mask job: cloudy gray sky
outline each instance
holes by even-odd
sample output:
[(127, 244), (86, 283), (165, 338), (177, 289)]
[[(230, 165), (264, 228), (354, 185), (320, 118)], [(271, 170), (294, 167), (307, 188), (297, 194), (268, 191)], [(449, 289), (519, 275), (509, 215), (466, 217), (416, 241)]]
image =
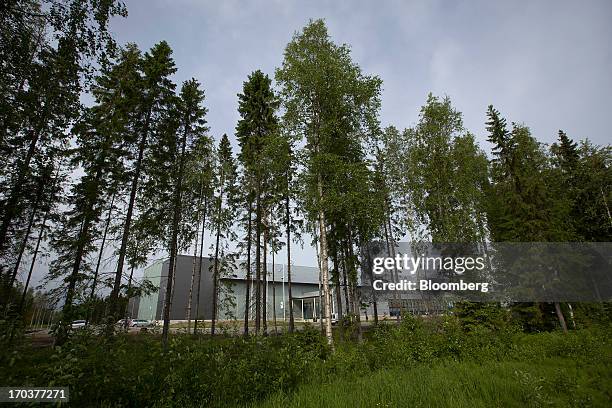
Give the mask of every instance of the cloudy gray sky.
[[(129, 18), (113, 20), (111, 27), (119, 43), (136, 42), (144, 51), (160, 40), (167, 40), (173, 49), (178, 71), (175, 78), (177, 83), (195, 76), (205, 87), (209, 127), (214, 138), (226, 133), (232, 138), (238, 116), (236, 95), (250, 72), (260, 69), (272, 76), (275, 68), (281, 65), (285, 45), (310, 19), (324, 18), (334, 41), (351, 45), (354, 59), (366, 73), (379, 75), (383, 80), (381, 120), (383, 127), (392, 124), (401, 129), (414, 125), (428, 93), (450, 96), (456, 108), (463, 112), (465, 128), (473, 132), (486, 150), (484, 125), (486, 106), (494, 104), (509, 121), (524, 122), (541, 142), (553, 142), (559, 128), (575, 139), (589, 138), (597, 144), (609, 144), (612, 139), (608, 124), (612, 109), (612, 0), (556, 1), (388, 1), (178, 0), (126, 0)], [(306, 245), (304, 249), (293, 248), (295, 264), (316, 266), (315, 250)], [(34, 277), (39, 283), (47, 268), (44, 260)], [(102, 268), (112, 272), (115, 263), (110, 259)]]
[[(429, 92), (450, 96), (456, 108), (463, 112), (465, 127), (474, 133), (485, 149), (485, 111), (489, 104), (495, 105), (509, 121), (523, 122), (531, 127), (534, 135), (543, 142), (553, 142), (560, 128), (576, 139), (589, 138), (599, 144), (609, 144), (612, 137), (608, 128), (608, 119), (612, 113), (612, 1), (338, 1), (134, 0), (127, 0), (129, 18), (113, 20), (111, 27), (119, 43), (136, 42), (144, 51), (160, 40), (167, 40), (173, 49), (178, 70), (175, 80), (179, 82), (195, 76), (205, 87), (209, 124), (214, 138), (226, 133), (232, 138), (238, 117), (236, 96), (250, 72), (260, 69), (272, 76), (275, 68), (281, 65), (285, 45), (310, 19), (324, 18), (334, 41), (352, 46), (353, 57), (365, 73), (379, 75), (383, 80), (381, 120), (383, 127), (392, 124), (400, 128), (411, 126), (417, 121), (419, 110)], [(307, 248), (295, 251), (295, 263), (315, 266), (315, 250)]]
[(254, 70), (261, 69), (272, 76), (275, 68), (281, 64), (285, 45), (311, 18), (324, 18), (334, 41), (351, 45), (354, 59), (366, 73), (379, 75), (384, 80), (381, 116), (382, 124), (403, 128), (414, 124), (428, 92), (450, 96), (454, 104), (464, 115), (465, 126), (483, 141), (486, 106), (493, 103), (509, 121), (525, 122), (540, 141), (553, 142), (558, 129), (564, 129), (573, 139), (589, 138), (599, 144), (608, 144), (612, 138), (607, 127), (612, 108), (612, 1), (327, 1), (143, 0), (127, 0), (129, 18), (113, 20), (111, 28), (120, 43), (135, 42), (144, 50), (163, 38), (171, 44), (178, 69), (176, 81), (196, 77), (203, 85), (207, 93), (208, 120), (214, 137), (224, 133), (232, 136), (238, 117), (236, 96), (248, 74)]

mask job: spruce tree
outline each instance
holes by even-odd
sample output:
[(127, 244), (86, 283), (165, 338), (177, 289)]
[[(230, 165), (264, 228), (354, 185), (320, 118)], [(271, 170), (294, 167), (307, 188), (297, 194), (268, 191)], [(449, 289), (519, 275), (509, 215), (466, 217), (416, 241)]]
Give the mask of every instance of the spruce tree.
[(118, 316), (118, 301), (128, 242), (141, 179), (145, 170), (145, 165), (148, 161), (149, 150), (152, 144), (152, 136), (158, 129), (160, 134), (164, 134), (163, 126), (168, 126), (168, 110), (173, 109), (175, 83), (171, 81), (170, 77), (176, 70), (174, 62), (171, 57), (172, 51), (167, 42), (163, 41), (154, 46), (151, 50), (144, 55), (141, 62), (142, 77), (138, 85), (138, 104), (131, 123), (132, 132), (127, 140), (133, 150), (134, 157), (130, 169), (129, 196), (127, 200), (127, 208), (121, 234), (120, 246), (117, 252), (118, 260), (110, 300), (111, 324)]
[[(263, 221), (270, 210), (271, 192), (273, 188), (270, 178), (270, 168), (273, 159), (266, 152), (269, 147), (276, 148), (271, 141), (278, 130), (278, 123), (275, 113), (278, 103), (271, 89), (271, 79), (258, 70), (251, 74), (243, 86), (243, 93), (238, 95), (239, 99), (239, 112), (241, 117), (236, 128), (236, 134), (240, 147), (239, 159), (244, 169), (243, 184), (244, 190), (248, 192), (247, 201), (254, 197), (255, 207), (255, 291), (256, 303), (255, 332), (259, 333), (260, 323), (263, 319), (264, 333), (266, 324), (265, 299), (265, 278), (261, 275), (266, 273), (265, 258), (265, 251), (263, 256), (264, 271), (262, 271), (261, 239), (266, 233)], [(250, 277), (250, 265), (246, 266)], [(251, 208), (251, 204), (247, 203), (246, 207)], [(247, 240), (251, 239), (250, 235)]]
[[(24, 184), (34, 159), (39, 155), (44, 156), (49, 149), (67, 143), (68, 128), (74, 123), (80, 111), (79, 96), (87, 80), (91, 78), (94, 62), (105, 62), (114, 51), (115, 44), (107, 29), (108, 20), (115, 15), (127, 15), (124, 6), (118, 1), (103, 2), (72, 0), (65, 4), (49, 0), (40, 3), (28, 0), (4, 3), (0, 15), (0, 56), (3, 61), (0, 71), (0, 81), (3, 91), (7, 91), (0, 114), (0, 155), (12, 159), (1, 163), (10, 165), (3, 168), (2, 173), (6, 199), (0, 205), (0, 256), (9, 245), (16, 220), (27, 210), (24, 206)], [(11, 177), (6, 173), (6, 169), (13, 169)]]
[[(488, 117), (487, 128), (490, 134), (489, 139), (494, 145), (493, 149), (494, 155), (491, 165), (491, 184), (488, 189), (487, 200), (487, 218), (492, 241), (504, 242), (560, 242), (572, 240), (573, 230), (569, 214), (570, 202), (562, 187), (563, 180), (551, 165), (551, 160), (543, 146), (532, 136), (528, 127), (513, 123), (511, 131), (506, 129), (506, 122), (491, 105), (487, 112)], [(523, 319), (523, 323), (528, 327), (542, 327), (542, 317), (546, 304), (542, 303), (513, 304), (513, 311)], [(529, 282), (541, 280), (543, 286), (554, 288), (554, 283), (549, 282), (549, 276), (528, 275)], [(567, 330), (564, 317), (559, 303), (553, 305), (562, 329)], [(506, 275), (513, 275), (512, 269), (508, 265), (500, 270)], [(548, 259), (549, 264), (559, 273), (559, 269), (555, 267), (556, 260)], [(529, 249), (537, 255), (539, 246), (535, 245)], [(505, 280), (507, 276), (498, 276), (499, 281)]]
[[(70, 207), (63, 216), (60, 229), (54, 234), (52, 245), (59, 256), (51, 265), (50, 279), (66, 276), (67, 292), (64, 304), (65, 324), (70, 321), (76, 286), (86, 279), (91, 266), (84, 263), (85, 257), (95, 249), (95, 242), (100, 232), (97, 227), (102, 213), (110, 197), (124, 179), (125, 170), (123, 164), (128, 154), (124, 147), (124, 139), (129, 130), (129, 122), (133, 109), (135, 84), (139, 77), (137, 72), (140, 58), (139, 50), (133, 46), (128, 46), (121, 53), (116, 63), (105, 68), (91, 89), (96, 101), (95, 105), (88, 109), (82, 119), (73, 129), (77, 137), (77, 147), (72, 152), (72, 166), (81, 168), (85, 174), (73, 187), (69, 200)], [(65, 340), (65, 326), (58, 337), (58, 344)]]
[[(170, 151), (176, 151), (175, 157), (170, 157), (172, 165), (171, 175), (172, 179), (170, 183), (173, 187), (172, 196), (172, 218), (169, 230), (169, 270), (166, 289), (166, 294), (163, 312), (164, 323), (162, 335), (162, 343), (166, 349), (169, 327), (169, 319), (172, 297), (172, 288), (174, 277), (175, 262), (180, 247), (179, 236), (182, 230), (194, 224), (187, 222), (183, 226), (182, 222), (184, 209), (184, 201), (187, 195), (184, 190), (186, 175), (185, 167), (188, 162), (188, 156), (192, 151), (195, 140), (201, 137), (205, 137), (205, 132), (207, 131), (205, 118), (206, 110), (202, 105), (204, 98), (204, 92), (199, 88), (199, 84), (194, 78), (183, 83), (177, 103), (177, 132), (169, 132)], [(189, 242), (191, 237), (189, 232), (183, 231), (183, 242)], [(198, 193), (191, 191), (191, 198), (195, 197)]]
[(211, 335), (215, 334), (216, 327), (221, 301), (221, 294), (220, 279), (223, 274), (230, 271), (233, 261), (233, 256), (228, 251), (227, 241), (235, 239), (236, 235), (233, 227), (237, 212), (237, 200), (238, 196), (237, 183), (237, 167), (228, 137), (224, 134), (219, 143), (217, 154), (216, 184), (218, 188), (213, 201), (214, 207), (211, 223), (215, 233), (215, 239), (212, 270), (213, 289)]

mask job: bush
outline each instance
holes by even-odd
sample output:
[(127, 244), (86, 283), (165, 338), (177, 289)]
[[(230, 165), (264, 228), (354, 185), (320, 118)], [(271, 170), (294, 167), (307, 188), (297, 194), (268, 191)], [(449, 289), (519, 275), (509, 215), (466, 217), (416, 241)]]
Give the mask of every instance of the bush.
[[(558, 332), (527, 334), (515, 329), (510, 325), (472, 325), (468, 329), (456, 315), (422, 318), (406, 315), (399, 325), (394, 322), (382, 324), (368, 332), (363, 343), (345, 342), (337, 344), (335, 353), (331, 353), (324, 337), (313, 327), (290, 335), (263, 337), (200, 338), (187, 335), (172, 335), (167, 353), (163, 353), (158, 336), (149, 333), (136, 336), (120, 335), (108, 340), (85, 330), (76, 332), (62, 348), (33, 350), (25, 346), (11, 353), (5, 353), (0, 370), (0, 383), (10, 386), (69, 386), (72, 406), (229, 406), (255, 403), (275, 393), (287, 394), (308, 383), (326, 385), (340, 378), (366, 377), (379, 370), (421, 370), (425, 367), (463, 363), (475, 365), (511, 362), (520, 363), (521, 371), (529, 374), (512, 377), (517, 384), (528, 383), (533, 394), (539, 385), (527, 368), (544, 359), (579, 362), (585, 366), (597, 366), (594, 362), (610, 360), (610, 328), (596, 328), (565, 333)], [(563, 383), (563, 372), (546, 380), (552, 384)], [(606, 374), (596, 371), (595, 376)]]
[(198, 343), (185, 336), (174, 338), (167, 356), (170, 372), (164, 379), (166, 393), (160, 401), (158, 406), (189, 406), (196, 398), (202, 405), (213, 406), (225, 406), (229, 404), (241, 404), (260, 399), (275, 391), (290, 391), (306, 378), (310, 378), (316, 362), (326, 358), (329, 354), (329, 350), (320, 334), (315, 331), (307, 330), (303, 332), (279, 337), (267, 337), (235, 338), (215, 341), (207, 340)]

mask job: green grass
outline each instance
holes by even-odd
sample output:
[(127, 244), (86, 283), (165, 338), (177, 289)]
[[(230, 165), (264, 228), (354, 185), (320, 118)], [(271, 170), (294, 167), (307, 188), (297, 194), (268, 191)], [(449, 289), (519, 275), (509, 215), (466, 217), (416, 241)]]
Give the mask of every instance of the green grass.
[(612, 400), (612, 367), (604, 361), (585, 365), (572, 359), (558, 357), (529, 362), (502, 361), (479, 364), (472, 362), (451, 362), (439, 363), (432, 366), (422, 365), (404, 369), (400, 368), (379, 371), (359, 377), (351, 377), (323, 384), (315, 383), (302, 386), (293, 394), (277, 393), (266, 401), (253, 407), (354, 407), (451, 407), (455, 408), (502, 407), (538, 407), (542, 406), (567, 407), (575, 406), (586, 407), (609, 407)]

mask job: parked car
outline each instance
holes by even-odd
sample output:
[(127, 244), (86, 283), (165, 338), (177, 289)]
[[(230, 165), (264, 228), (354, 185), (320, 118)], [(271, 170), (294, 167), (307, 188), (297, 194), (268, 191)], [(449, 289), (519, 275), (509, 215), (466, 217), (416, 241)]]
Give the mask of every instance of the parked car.
[(73, 329), (84, 328), (86, 325), (86, 321), (84, 320), (76, 320), (71, 323), (71, 328)]
[(140, 319), (135, 319), (131, 321), (130, 326), (131, 327), (153, 327), (154, 325), (154, 323), (148, 320)]

